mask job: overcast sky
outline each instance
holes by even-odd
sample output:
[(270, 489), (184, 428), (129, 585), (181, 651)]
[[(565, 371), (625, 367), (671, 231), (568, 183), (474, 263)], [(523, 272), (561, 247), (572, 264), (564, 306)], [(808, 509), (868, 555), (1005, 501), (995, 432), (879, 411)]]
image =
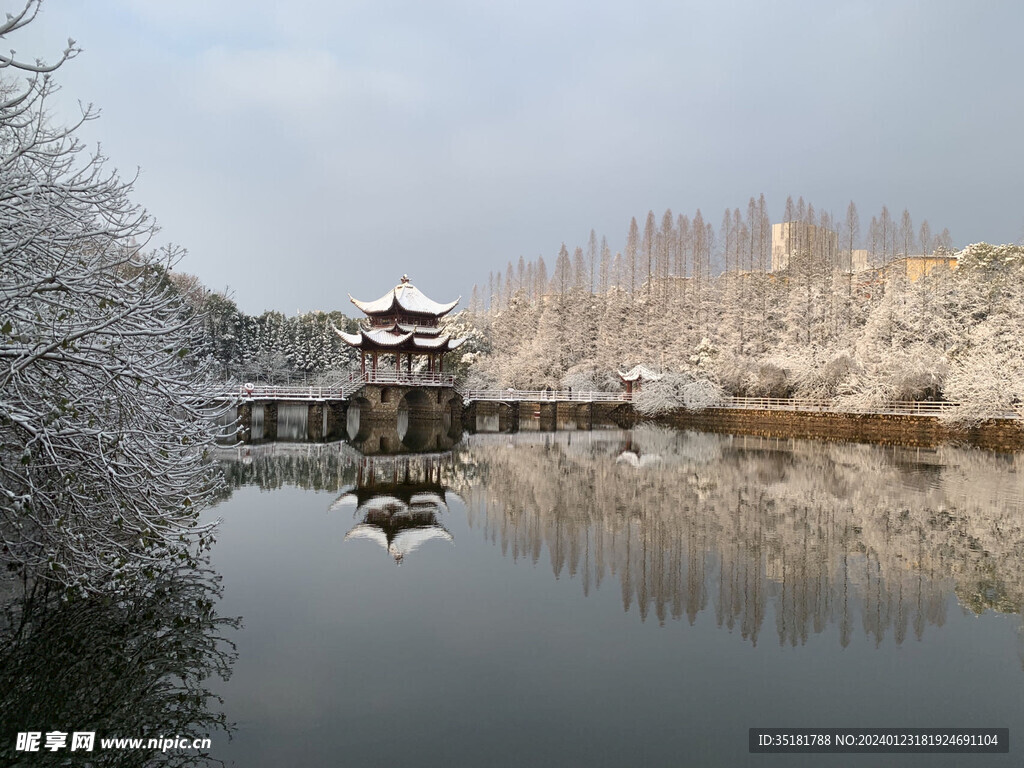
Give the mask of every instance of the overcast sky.
[(773, 221), (780, 220), (786, 195), (801, 196), (841, 218), (851, 198), (860, 208), (863, 229), (883, 204), (950, 230), (955, 244), (1016, 241), (1024, 234), (1024, 64), (1019, 53), (1024, 4), (1019, 2), (616, 2), (345, 2), (338, 0), (46, 0), (36, 24), (2, 43), (27, 57), (55, 58), (70, 35), (85, 51), (60, 71), (61, 107), (92, 101), (103, 114), (86, 132), (125, 174), (141, 168), (136, 198), (158, 218), (165, 238), (190, 249), (181, 269), (198, 275), (211, 289), (229, 288), (245, 312), (352, 309), (345, 294), (376, 299), (406, 271), (425, 293), (442, 302), (463, 294), (520, 255), (552, 261), (561, 243), (584, 246), (591, 227), (621, 250), (631, 216), (702, 211), (717, 227), (726, 206), (744, 208), (749, 196), (766, 193)]

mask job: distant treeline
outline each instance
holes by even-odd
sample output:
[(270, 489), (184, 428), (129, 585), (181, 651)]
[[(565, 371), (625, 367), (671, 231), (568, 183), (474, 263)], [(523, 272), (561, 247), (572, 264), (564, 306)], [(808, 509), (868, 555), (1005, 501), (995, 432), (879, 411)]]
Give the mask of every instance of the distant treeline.
[(170, 279), (194, 310), (203, 328), (203, 348), (199, 351), (215, 360), (217, 374), (225, 380), (248, 380), (281, 383), (300, 378), (316, 377), (347, 369), (356, 358), (352, 350), (332, 331), (331, 324), (344, 331), (354, 331), (357, 321), (338, 311), (313, 311), (290, 317), (275, 311), (266, 311), (259, 315), (249, 315), (239, 309), (234, 300), (225, 294), (209, 291), (194, 276), (173, 272)]
[[(711, 380), (733, 395), (833, 397), (851, 405), (871, 407), (893, 400), (942, 399), (966, 404), (958, 415), (970, 421), (997, 415), (1024, 405), (1024, 344), (1019, 329), (1024, 321), (1024, 246), (976, 244), (956, 252), (947, 249), (948, 232), (933, 238), (927, 225), (915, 232), (908, 212), (897, 225), (885, 210), (871, 222), (866, 269), (855, 271), (842, 263), (843, 246), (861, 246), (856, 208), (851, 205), (846, 222), (838, 227), (837, 246), (792, 253), (784, 269), (771, 270), (770, 228), (762, 202), (752, 200), (746, 219), (737, 211), (724, 218), (716, 247), (713, 229), (698, 216), (674, 221), (667, 212), (659, 229), (650, 214), (642, 237), (632, 222), (625, 255), (610, 256), (592, 234), (587, 256), (579, 247), (572, 259), (563, 244), (550, 279), (543, 261), (513, 269), (496, 286), (488, 306), (477, 299), (470, 314), (489, 342), (490, 354), (474, 356), (470, 376), (477, 386), (612, 388), (620, 386), (615, 373), (637, 364)], [(829, 217), (807, 215), (811, 206), (801, 205), (804, 220), (832, 228)], [(926, 265), (920, 255), (936, 257)]]

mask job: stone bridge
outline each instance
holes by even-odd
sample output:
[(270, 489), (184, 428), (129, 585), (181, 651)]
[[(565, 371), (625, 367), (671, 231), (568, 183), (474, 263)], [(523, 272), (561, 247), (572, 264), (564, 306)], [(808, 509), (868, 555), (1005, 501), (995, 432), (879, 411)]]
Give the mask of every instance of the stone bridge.
[(358, 445), (365, 443), (370, 450), (389, 452), (415, 451), (450, 447), (452, 425), (462, 425), (462, 399), (451, 376), (396, 374), (387, 375), (357, 374), (334, 386), (288, 387), (244, 385), (237, 390), (220, 393), (213, 399), (236, 401), (240, 440), (244, 442), (263, 440), (303, 440), (316, 441), (346, 438)]
[(459, 390), (450, 374), (380, 371), (353, 374), (334, 385), (310, 387), (255, 386), (250, 384), (216, 395), (214, 399), (238, 401), (239, 437), (244, 442), (263, 440), (304, 440), (315, 441), (345, 438), (372, 451), (394, 452), (447, 449), (462, 426), (472, 431), (591, 429), (597, 423), (627, 427), (635, 423), (636, 415), (629, 400), (620, 393), (567, 391)]

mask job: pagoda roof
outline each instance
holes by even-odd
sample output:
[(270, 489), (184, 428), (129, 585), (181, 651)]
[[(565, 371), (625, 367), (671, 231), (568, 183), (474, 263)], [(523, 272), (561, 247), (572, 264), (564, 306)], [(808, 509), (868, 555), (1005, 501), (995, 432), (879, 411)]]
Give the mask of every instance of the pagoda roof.
[(634, 381), (638, 380), (649, 381), (657, 381), (663, 378), (663, 374), (657, 374), (641, 364), (634, 367), (625, 373), (618, 371), (618, 374), (623, 381)]
[(414, 332), (395, 333), (385, 328), (359, 329), (356, 334), (349, 334), (332, 326), (335, 333), (350, 346), (360, 349), (385, 349), (399, 351), (421, 351), (426, 352), (443, 351), (451, 351), (462, 345), (466, 340), (465, 338), (453, 339), (448, 335), (438, 336), (421, 336)]
[(350, 301), (358, 308), (368, 315), (396, 314), (401, 312), (439, 317), (446, 315), (460, 302), (461, 296), (451, 303), (444, 304), (433, 301), (411, 284), (407, 275), (403, 275), (400, 283), (385, 295), (374, 301), (365, 302), (356, 299), (349, 294)]

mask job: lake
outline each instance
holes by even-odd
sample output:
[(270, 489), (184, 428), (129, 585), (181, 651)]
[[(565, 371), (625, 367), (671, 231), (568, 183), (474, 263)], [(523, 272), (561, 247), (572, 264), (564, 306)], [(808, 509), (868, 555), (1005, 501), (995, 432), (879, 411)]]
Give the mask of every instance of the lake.
[[(206, 514), (224, 519), (211, 562), (224, 581), (218, 613), (242, 618), (232, 678), (217, 688), (236, 733), (215, 738), (213, 754), (235, 766), (490, 765), (1020, 765), (1024, 749), (1024, 639), (1020, 612), (1024, 594), (1024, 457), (948, 447), (921, 449), (726, 436), (643, 427), (631, 430), (469, 435), (447, 453), (365, 457), (346, 444), (272, 444), (225, 451), (222, 460), (233, 492)], [(755, 727), (1009, 727), (1009, 755), (749, 755), (748, 729)]]

